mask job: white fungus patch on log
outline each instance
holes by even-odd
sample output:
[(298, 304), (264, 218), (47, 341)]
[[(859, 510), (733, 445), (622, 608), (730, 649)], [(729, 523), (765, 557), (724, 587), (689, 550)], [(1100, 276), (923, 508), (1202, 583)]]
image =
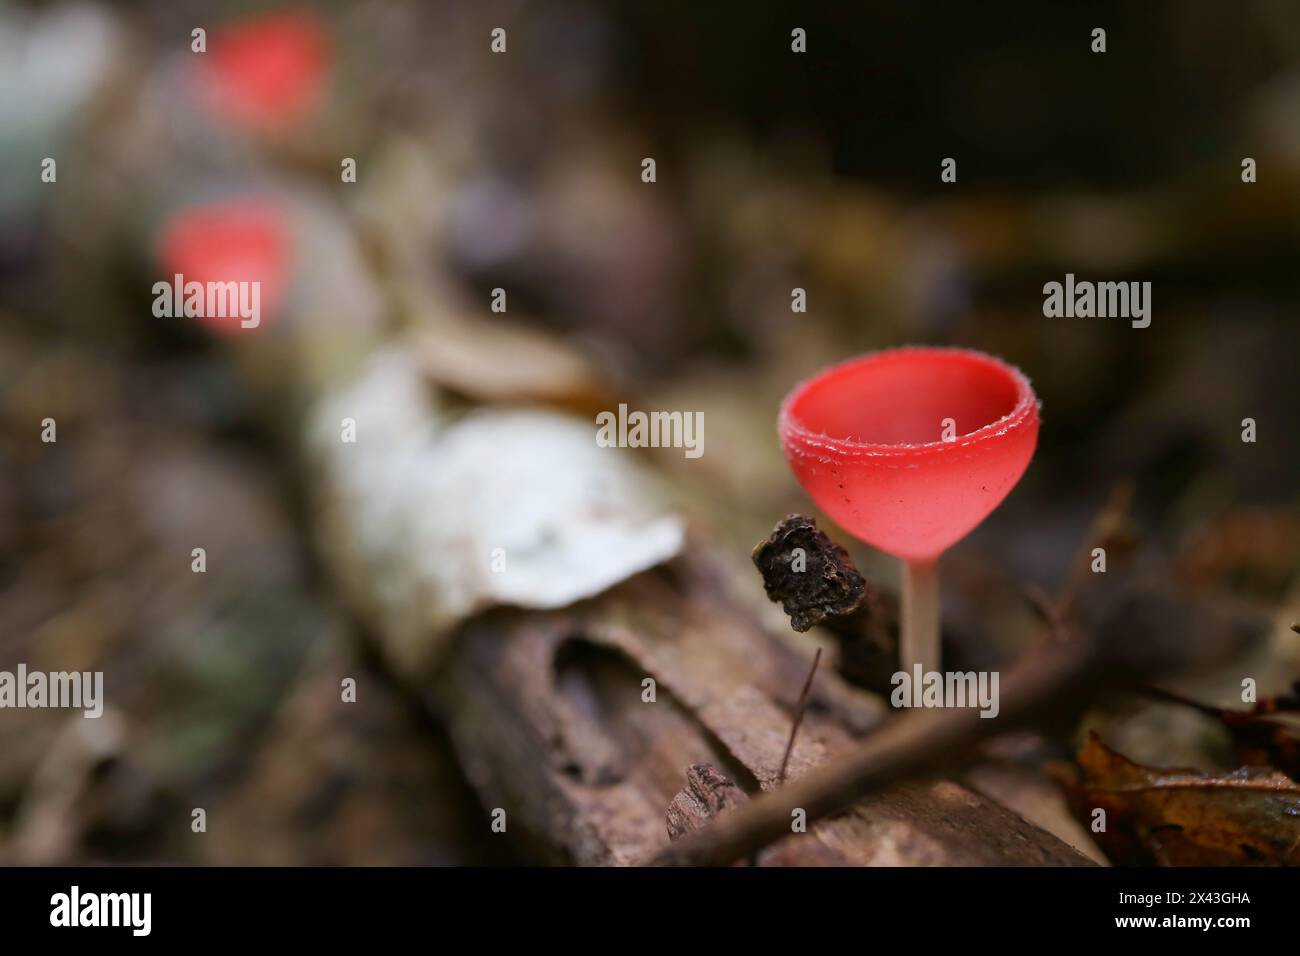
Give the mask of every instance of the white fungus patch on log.
[[(415, 364), (394, 351), (378, 354), (352, 384), (325, 397), (315, 407), (307, 434), (307, 460), (324, 478), (318, 501), (322, 550), (349, 596), (377, 627), (386, 652), (405, 667), (420, 668), (435, 660), (447, 634), (467, 616), (495, 605), (556, 609), (587, 598), (679, 554), (684, 540), (684, 522), (661, 506), (656, 488), (623, 451), (596, 446), (593, 425), (565, 414), (537, 408), (484, 408), (453, 421), (440, 410)], [(356, 420), (356, 442), (341, 442), (338, 425), (344, 417)]]

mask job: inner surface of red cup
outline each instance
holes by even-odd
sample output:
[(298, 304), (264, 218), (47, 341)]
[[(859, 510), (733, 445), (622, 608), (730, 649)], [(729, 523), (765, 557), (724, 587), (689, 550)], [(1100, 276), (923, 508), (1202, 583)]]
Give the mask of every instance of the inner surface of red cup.
[(875, 547), (908, 560), (932, 560), (976, 527), (1005, 497), (1023, 473), (1033, 453), (1039, 424), (1037, 402), (1028, 379), (1018, 370), (990, 356), (970, 350), (939, 348), (905, 348), (868, 354), (828, 369), (798, 385), (784, 401), (778, 422), (783, 448), (797, 479), (821, 509), (852, 534)]

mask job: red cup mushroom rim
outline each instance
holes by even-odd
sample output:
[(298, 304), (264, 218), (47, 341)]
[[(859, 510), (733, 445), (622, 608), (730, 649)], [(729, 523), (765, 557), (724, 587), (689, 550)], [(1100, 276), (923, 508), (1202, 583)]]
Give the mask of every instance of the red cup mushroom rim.
[[(1018, 368), (980, 351), (954, 347), (905, 346), (869, 353), (828, 367), (803, 380), (791, 390), (781, 405), (778, 422), (778, 429), (787, 450), (820, 458), (905, 456), (921, 451), (930, 452), (955, 451), (972, 447), (1004, 435), (1035, 419), (1039, 404), (1028, 377)], [(953, 439), (914, 443), (881, 443), (833, 436), (811, 429), (795, 416), (793, 408), (810, 390), (828, 377), (855, 367), (905, 357), (910, 355), (966, 357), (996, 368), (1008, 376), (1015, 386), (1016, 400), (1011, 410), (1001, 417)]]

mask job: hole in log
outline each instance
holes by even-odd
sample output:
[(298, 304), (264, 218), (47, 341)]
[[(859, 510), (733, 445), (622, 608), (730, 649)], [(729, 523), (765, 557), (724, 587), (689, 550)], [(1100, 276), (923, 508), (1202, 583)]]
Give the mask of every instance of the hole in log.
[[(634, 781), (638, 788), (661, 797), (665, 807), (684, 786), (687, 767), (699, 763), (712, 763), (749, 794), (759, 791), (758, 782), (662, 683), (657, 682), (654, 702), (644, 701), (642, 680), (655, 675), (621, 652), (595, 644), (579, 635), (565, 639), (556, 650), (553, 666), (556, 691), (565, 704), (563, 771), (576, 779), (593, 784)], [(619, 773), (612, 778), (600, 768), (616, 765)]]

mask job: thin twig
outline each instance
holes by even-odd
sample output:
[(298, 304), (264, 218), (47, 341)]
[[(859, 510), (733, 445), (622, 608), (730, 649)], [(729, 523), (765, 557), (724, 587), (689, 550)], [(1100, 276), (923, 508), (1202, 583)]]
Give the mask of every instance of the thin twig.
[(1050, 636), (1059, 641), (1070, 640), (1070, 621), (1074, 616), (1078, 599), (1084, 588), (1091, 566), (1093, 549), (1116, 539), (1129, 519), (1134, 493), (1133, 482), (1129, 479), (1123, 479), (1114, 486), (1106, 501), (1090, 523), (1088, 530), (1075, 549), (1065, 579), (1054, 598), (1039, 586), (1031, 582), (1020, 585), (1020, 589), (1029, 604), (1046, 625)]
[(820, 659), (822, 650), (819, 646), (816, 652), (809, 672), (797, 704), (790, 734), (781, 764), (778, 779), (778, 785), (784, 785), (789, 761), (798, 731), (804, 715), (812, 684)]
[(1020, 590), (1030, 606), (1046, 626), (1048, 637), (1060, 641), (1068, 641), (1070, 633), (1066, 622), (1061, 615), (1061, 603), (1052, 599), (1041, 587), (1032, 583), (1022, 584)]
[(1128, 521), (1134, 496), (1134, 486), (1131, 479), (1123, 479), (1114, 486), (1107, 500), (1094, 518), (1076, 550), (1064, 583), (1057, 597), (1055, 606), (1060, 619), (1065, 620), (1071, 617), (1076, 602), (1088, 579), (1092, 559), (1091, 550), (1117, 539)]
[(1004, 682), (1000, 720), (982, 720), (977, 709), (919, 710), (895, 721), (855, 746), (832, 764), (812, 772), (782, 788), (769, 791), (700, 830), (676, 840), (648, 861), (652, 865), (725, 865), (789, 834), (793, 811), (802, 810), (809, 823), (848, 808), (869, 793), (903, 777), (964, 763), (973, 757), (977, 741), (1031, 721), (1044, 712), (1057, 711), (1071, 699), (1081, 703), (1089, 698), (1094, 678), (1101, 676), (1093, 641), (1078, 637), (1066, 643), (1049, 645), (1031, 653)]

